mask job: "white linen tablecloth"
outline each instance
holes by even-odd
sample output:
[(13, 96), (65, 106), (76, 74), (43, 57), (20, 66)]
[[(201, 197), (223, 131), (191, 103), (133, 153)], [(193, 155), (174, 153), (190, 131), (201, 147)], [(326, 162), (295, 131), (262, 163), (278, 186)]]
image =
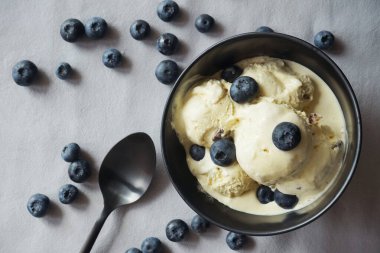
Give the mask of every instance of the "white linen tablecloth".
[[(94, 246), (93, 252), (124, 252), (127, 248), (140, 245), (143, 239), (149, 236), (158, 236), (165, 245), (166, 252), (231, 252), (225, 243), (226, 231), (213, 227), (206, 234), (199, 236), (193, 233), (181, 243), (169, 242), (165, 235), (165, 226), (171, 219), (180, 218), (189, 223), (194, 213), (179, 196), (171, 184), (162, 162), (160, 146), (160, 125), (163, 108), (171, 87), (160, 84), (155, 78), (154, 69), (162, 59), (173, 58), (183, 68), (205, 49), (222, 39), (240, 33), (254, 31), (258, 26), (267, 25), (279, 32), (291, 34), (312, 43), (314, 33), (324, 29), (332, 31), (338, 40), (338, 49), (329, 53), (349, 79), (357, 96), (362, 114), (364, 138), (362, 153), (357, 172), (342, 198), (323, 216), (311, 224), (292, 232), (276, 236), (251, 238), (244, 252), (380, 252), (380, 155), (379, 151), (380, 129), (380, 85), (379, 81), (380, 65), (380, 1), (366, 1), (264, 0), (260, 1), (246, 0), (177, 0), (182, 12), (176, 21), (168, 23), (161, 21), (156, 14), (157, 0), (124, 1), (120, 0), (98, 1), (0, 0), (0, 229), (0, 252), (78, 252), (102, 209), (102, 196), (96, 181), (98, 168), (109, 149), (118, 141), (132, 132), (144, 131), (153, 138), (157, 151), (157, 169), (152, 186), (144, 198), (129, 207), (119, 209), (110, 215)], [(70, 142), (78, 142), (93, 167), (93, 175), (88, 182), (77, 185), (81, 193), (79, 199), (70, 205), (59, 204), (57, 194), (60, 186), (70, 182), (67, 172), (68, 165), (60, 157), (61, 147)], [(67, 43), (60, 37), (59, 28), (63, 20), (74, 17), (83, 21), (94, 16), (104, 17), (111, 28), (106, 38), (96, 41), (82, 40), (77, 43)], [(34, 87), (19, 87), (13, 81), (11, 75), (12, 66), (21, 59), (31, 59), (42, 72), (42, 79)], [(26, 211), (26, 202), (31, 195), (38, 192), (44, 193), (51, 199), (52, 208), (46, 217), (39, 219), (33, 217)], [(155, 48), (155, 38), (162, 32), (171, 32), (178, 36), (181, 44), (179, 52), (171, 57), (162, 56)], [(129, 26), (135, 19), (145, 19), (154, 30), (148, 40), (137, 42), (129, 35)], [(109, 47), (119, 48), (126, 60), (120, 69), (107, 69), (101, 62), (102, 52)], [(214, 17), (217, 25), (212, 33), (200, 34), (194, 27), (194, 19), (201, 13), (207, 13)], [(62, 81), (55, 77), (54, 71), (60, 61), (68, 61), (77, 72), (72, 81)]]

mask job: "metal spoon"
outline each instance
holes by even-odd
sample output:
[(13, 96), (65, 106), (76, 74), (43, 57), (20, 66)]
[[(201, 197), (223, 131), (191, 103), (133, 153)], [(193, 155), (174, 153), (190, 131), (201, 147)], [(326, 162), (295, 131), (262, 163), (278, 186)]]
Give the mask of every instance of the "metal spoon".
[(108, 153), (104, 159), (100, 168), (99, 175), (99, 184), (104, 200), (104, 207), (90, 234), (80, 252), (83, 253), (89, 253), (105, 221), (111, 212), (117, 208), (137, 201), (147, 190), (151, 182), (154, 173), (156, 162), (156, 156), (154, 144), (150, 137), (144, 133), (135, 133), (126, 137), (115, 145)]

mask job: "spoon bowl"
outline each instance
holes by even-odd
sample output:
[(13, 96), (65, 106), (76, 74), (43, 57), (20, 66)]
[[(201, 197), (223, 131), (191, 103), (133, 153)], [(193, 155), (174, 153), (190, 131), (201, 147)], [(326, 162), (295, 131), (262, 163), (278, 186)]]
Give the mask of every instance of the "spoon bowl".
[(126, 137), (120, 141), (108, 152), (101, 165), (99, 173), (99, 185), (103, 196), (104, 204), (103, 210), (99, 218), (96, 222), (88, 238), (80, 252), (85, 253), (90, 252), (105, 221), (111, 212), (117, 208), (124, 205), (130, 204), (140, 199), (147, 190), (152, 180), (155, 168), (156, 160), (156, 156), (154, 144), (150, 137), (144, 133), (135, 133)]
[(116, 207), (132, 203), (139, 199), (147, 190), (152, 180), (155, 164), (155, 152), (154, 145), (149, 136), (143, 133), (136, 133), (128, 136), (119, 142), (111, 149), (102, 162), (99, 174), (99, 183), (105, 203), (105, 206), (111, 206)]

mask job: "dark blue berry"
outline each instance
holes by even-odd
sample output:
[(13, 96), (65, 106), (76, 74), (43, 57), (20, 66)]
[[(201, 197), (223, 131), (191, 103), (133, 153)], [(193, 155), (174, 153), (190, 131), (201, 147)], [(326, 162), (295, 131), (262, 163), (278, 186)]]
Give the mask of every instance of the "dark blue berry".
[(198, 144), (193, 144), (190, 148), (190, 155), (195, 161), (199, 161), (203, 159), (205, 155), (205, 147), (197, 145)]
[(329, 49), (333, 46), (334, 42), (335, 39), (333, 34), (331, 32), (327, 31), (321, 31), (317, 33), (314, 38), (314, 45), (321, 49)]
[(258, 92), (259, 87), (256, 81), (252, 78), (248, 76), (240, 76), (234, 80), (230, 88), (230, 95), (232, 99), (233, 100), (238, 103), (244, 103), (250, 100), (255, 97)]
[(269, 28), (271, 27), (264, 26), (262, 26), (258, 28), (257, 27), (256, 32), (274, 32), (273, 29)]
[(206, 33), (207, 32), (211, 29), (215, 22), (214, 18), (207, 14), (202, 14), (196, 18), (195, 22), (195, 26), (198, 31), (202, 33)]
[(38, 69), (34, 63), (28, 60), (23, 60), (15, 64), (12, 70), (12, 75), (13, 79), (18, 85), (23, 86), (27, 86), (31, 85), (34, 80), (35, 80), (38, 73)]
[(27, 206), (28, 211), (35, 217), (43, 217), (46, 213), (48, 209), (50, 202), (49, 198), (45, 195), (37, 193), (37, 194), (32, 195), (28, 201)]
[(230, 249), (234, 250), (238, 250), (242, 248), (246, 242), (247, 238), (247, 236), (245, 235), (232, 232), (229, 232), (226, 237), (226, 242)]
[(91, 171), (89, 163), (85, 160), (79, 160), (72, 162), (69, 167), (68, 172), (70, 179), (74, 181), (74, 182), (81, 183), (83, 182), (90, 177), (91, 173)]
[(74, 201), (78, 194), (78, 190), (76, 186), (69, 184), (65, 184), (67, 185), (63, 185), (59, 190), (58, 196), (61, 203), (65, 204), (69, 204)]
[(276, 189), (274, 193), (274, 200), (277, 204), (279, 206), (285, 209), (291, 209), (296, 206), (296, 205), (298, 202), (298, 197), (295, 195), (293, 195), (285, 194)]
[(161, 242), (158, 238), (154, 237), (149, 237), (144, 240), (141, 245), (141, 251), (144, 253), (158, 253), (162, 252), (162, 246)]
[(272, 140), (274, 144), (277, 148), (281, 150), (286, 151), (293, 149), (300, 143), (301, 139), (301, 134), (300, 130), (298, 126), (292, 123), (288, 122), (282, 122), (275, 127), (272, 133)]
[(146, 21), (142, 20), (137, 20), (133, 22), (130, 27), (130, 33), (133, 38), (137, 40), (142, 40), (148, 36), (150, 32), (150, 26)]
[(157, 66), (155, 71), (155, 75), (156, 77), (161, 83), (166, 84), (171, 84), (176, 81), (179, 75), (179, 68), (176, 62), (175, 62), (171, 60), (162, 60)]
[(74, 42), (80, 37), (84, 34), (84, 26), (81, 21), (80, 21), (77, 19), (66, 19), (62, 24), (60, 28), (60, 34), (63, 39), (68, 42)]
[(157, 14), (160, 19), (166, 22), (168, 22), (172, 20), (178, 13), (179, 12), (179, 8), (178, 4), (174, 1), (170, 0), (165, 0), (161, 2), (160, 2), (157, 8)]
[(62, 64), (61, 62), (55, 72), (56, 76), (61, 79), (63, 80), (68, 78), (71, 74), (72, 73), (72, 69), (70, 65), (68, 63), (64, 62)]
[(104, 37), (106, 33), (108, 27), (107, 22), (102, 18), (98, 17), (94, 17), (85, 22), (85, 33), (88, 38), (95, 39), (99, 39)]
[(211, 158), (213, 162), (217, 165), (222, 166), (227, 166), (233, 163), (236, 159), (236, 152), (235, 145), (233, 141), (225, 138), (226, 139), (221, 139), (217, 140), (211, 145), (210, 152)]
[(79, 159), (80, 148), (78, 144), (74, 143), (69, 143), (71, 144), (66, 145), (63, 149), (61, 153), (61, 157), (67, 162), (73, 162)]
[(210, 225), (210, 223), (204, 218), (198, 215), (194, 216), (191, 222), (191, 226), (192, 230), (198, 233), (202, 233), (206, 231)]
[(125, 253), (141, 253), (143, 252), (136, 248), (132, 248), (128, 249)]
[(240, 67), (234, 65), (224, 69), (221, 73), (221, 78), (228, 82), (232, 83), (236, 78), (240, 76), (243, 71)]
[(117, 49), (111, 48), (110, 49), (106, 49), (103, 54), (102, 59), (104, 65), (109, 68), (114, 68), (121, 64), (122, 57), (121, 53)]
[(274, 193), (269, 186), (261, 185), (257, 188), (256, 195), (260, 203), (265, 204), (266, 204), (273, 201), (274, 199)]
[(188, 225), (182, 220), (178, 219), (174, 219), (167, 224), (166, 229), (166, 235), (169, 240), (174, 242), (178, 242), (183, 240), (186, 235), (189, 231)]
[(176, 49), (178, 45), (178, 38), (174, 35), (170, 33), (166, 33), (164, 34), (163, 34), (157, 39), (156, 46), (159, 52), (165, 55), (169, 55), (173, 54)]

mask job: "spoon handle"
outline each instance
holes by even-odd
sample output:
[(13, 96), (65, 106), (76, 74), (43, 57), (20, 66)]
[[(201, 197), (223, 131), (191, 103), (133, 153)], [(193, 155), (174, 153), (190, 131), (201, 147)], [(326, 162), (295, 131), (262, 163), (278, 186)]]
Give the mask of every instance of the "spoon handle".
[(100, 216), (96, 222), (95, 223), (85, 243), (82, 248), (81, 247), (80, 253), (90, 253), (91, 250), (97, 238), (97, 237), (107, 218), (112, 211), (112, 210), (109, 209), (104, 207)]

